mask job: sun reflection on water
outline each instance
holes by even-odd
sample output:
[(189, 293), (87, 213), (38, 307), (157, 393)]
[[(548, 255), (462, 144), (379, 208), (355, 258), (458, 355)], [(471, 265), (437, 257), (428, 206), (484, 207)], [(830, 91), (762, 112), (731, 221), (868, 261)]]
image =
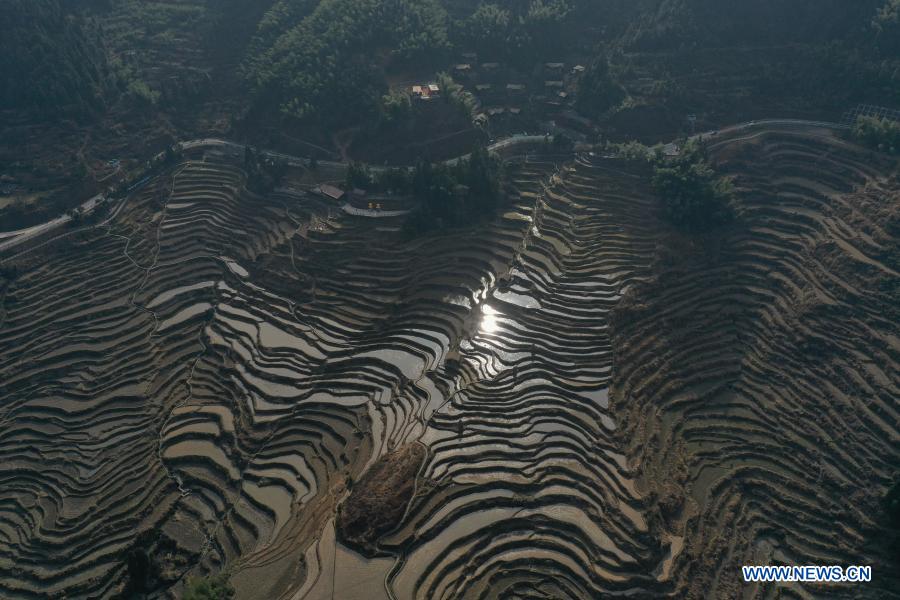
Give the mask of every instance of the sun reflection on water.
[(482, 306), (482, 318), (480, 324), (480, 332), (486, 334), (494, 334), (499, 328), (499, 324), (497, 318), (498, 312), (486, 304)]

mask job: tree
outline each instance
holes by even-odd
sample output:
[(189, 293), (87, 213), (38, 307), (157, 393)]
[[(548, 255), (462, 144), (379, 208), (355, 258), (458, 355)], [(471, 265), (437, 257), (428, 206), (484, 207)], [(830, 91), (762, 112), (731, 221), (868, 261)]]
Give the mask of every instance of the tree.
[(370, 170), (366, 165), (356, 162), (351, 162), (347, 170), (346, 179), (346, 187), (351, 188), (369, 189), (372, 184), (372, 176)]
[[(319, 0), (311, 12), (291, 10), (282, 15), (271, 12), (263, 19), (265, 25), (251, 45), (252, 50), (242, 66), (242, 73), (261, 102), (277, 102), (284, 113), (299, 119), (326, 119), (337, 123), (352, 115), (358, 119), (365, 119), (377, 111), (384, 92), (384, 80), (374, 57), (379, 48), (392, 48), (390, 58), (406, 62), (421, 61), (425, 55), (432, 59), (449, 49), (446, 12), (437, 0)], [(278, 2), (272, 10), (277, 11), (284, 3)]]
[(393, 123), (399, 122), (408, 118), (411, 112), (411, 103), (409, 95), (401, 90), (392, 90), (390, 93), (382, 97), (381, 109), (383, 117), (386, 122)]
[(529, 7), (524, 19), (524, 24), (530, 38), (535, 46), (540, 46), (540, 53), (555, 53), (560, 51), (560, 47), (565, 39), (564, 32), (567, 18), (571, 12), (571, 8), (566, 0), (533, 0)]
[(492, 216), (500, 203), (502, 171), (498, 160), (483, 146), (475, 149), (467, 159), (461, 160), (451, 167), (422, 160), (416, 165), (411, 178), (411, 191), (421, 205), (409, 218), (405, 226), (408, 234), (420, 233), (428, 230), (467, 225)]
[(857, 119), (853, 132), (855, 137), (868, 146), (890, 154), (900, 153), (900, 122), (885, 118), (867, 117), (862, 116)]
[(91, 37), (87, 22), (75, 13), (74, 3), (57, 0), (3, 0), (0, 4), (0, 15), (3, 19), (3, 33), (0, 37), (0, 55), (2, 59), (0, 70), (0, 110), (15, 109), (29, 109), (45, 117), (55, 117), (66, 114), (82, 117), (97, 113), (103, 107), (105, 98), (112, 88), (107, 57), (102, 41)]
[(219, 575), (202, 578), (193, 578), (188, 581), (183, 598), (183, 600), (230, 600), (234, 598), (235, 592), (233, 588), (230, 584), (225, 574), (219, 574)]
[(466, 206), (467, 211), (482, 215), (489, 215), (494, 213), (500, 197), (500, 176), (499, 161), (483, 146), (479, 146), (473, 151), (468, 160), (462, 163), (462, 172), (461, 183), (468, 187), (468, 192)]
[(704, 231), (726, 222), (733, 217), (730, 201), (733, 191), (730, 180), (718, 177), (711, 165), (707, 162), (704, 148), (693, 141), (684, 146), (680, 155), (672, 160), (656, 159), (652, 181), (653, 187), (662, 199), (666, 218), (676, 226), (689, 231)]
[(883, 7), (880, 8), (872, 22), (872, 26), (876, 33), (877, 41), (878, 45), (887, 53), (895, 52), (900, 49), (900, 0), (887, 0)]
[(465, 34), (471, 43), (489, 52), (501, 52), (506, 41), (510, 30), (511, 15), (509, 11), (496, 4), (482, 2), (464, 23)]
[(578, 86), (577, 106), (581, 112), (596, 118), (612, 108), (620, 104), (625, 97), (625, 91), (621, 86), (612, 76), (606, 56), (602, 55), (593, 61), (589, 67), (581, 77)]

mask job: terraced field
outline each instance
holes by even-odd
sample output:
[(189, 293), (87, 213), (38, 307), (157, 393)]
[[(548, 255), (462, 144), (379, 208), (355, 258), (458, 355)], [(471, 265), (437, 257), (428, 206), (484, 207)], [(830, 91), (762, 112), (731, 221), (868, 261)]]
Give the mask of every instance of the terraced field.
[[(705, 597), (738, 597), (735, 579), (747, 559), (879, 565), (867, 536), (897, 457), (897, 321), (887, 290), (896, 279), (896, 181), (886, 178), (892, 166), (838, 140), (775, 132), (715, 149), (741, 188), (742, 224), (727, 234), (712, 266), (692, 259), (669, 270), (658, 261), (659, 246), (671, 235), (659, 221), (646, 169), (615, 160), (581, 157), (566, 164), (535, 162), (511, 165), (511, 202), (499, 218), (470, 232), (405, 241), (399, 217), (369, 218), (346, 215), (291, 186), (263, 198), (248, 192), (240, 169), (201, 151), (139, 193), (110, 224), (20, 258), (24, 272), (2, 296), (0, 349), (0, 598), (111, 597), (128, 590), (157, 597), (178, 595), (187, 576), (228, 569), (239, 598), (268, 599)], [(133, 566), (149, 556), (149, 577)]]
[[(718, 147), (718, 157), (739, 186), (741, 225), (709, 248), (672, 262), (647, 284), (633, 289), (617, 310), (614, 339), (616, 374), (610, 400), (625, 425), (619, 432), (651, 493), (660, 498), (666, 529), (684, 531), (684, 548), (673, 569), (678, 573), (677, 595), (692, 597), (864, 597), (897, 597), (898, 565), (886, 550), (882, 496), (899, 471), (900, 319), (898, 312), (900, 193), (897, 164), (820, 132), (813, 136), (775, 129)], [(778, 590), (749, 587), (739, 581), (741, 564), (873, 564), (873, 583), (866, 588), (795, 586)]]

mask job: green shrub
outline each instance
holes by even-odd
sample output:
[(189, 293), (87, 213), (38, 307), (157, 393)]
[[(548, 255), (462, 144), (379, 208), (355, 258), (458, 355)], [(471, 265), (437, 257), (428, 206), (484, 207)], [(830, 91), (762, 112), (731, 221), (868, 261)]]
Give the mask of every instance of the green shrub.
[(235, 592), (233, 588), (229, 583), (225, 574), (201, 578), (193, 578), (188, 581), (184, 595), (182, 600), (230, 600), (234, 598)]
[(730, 201), (733, 194), (733, 190), (730, 180), (718, 176), (706, 158), (704, 149), (693, 141), (684, 146), (680, 155), (672, 159), (663, 159), (658, 154), (654, 161), (653, 187), (664, 203), (664, 213), (667, 219), (679, 228), (692, 231), (704, 231), (727, 222), (733, 217)]
[(878, 150), (892, 154), (900, 154), (900, 122), (885, 118), (867, 117), (860, 116), (857, 120), (853, 132), (855, 137), (863, 143)]

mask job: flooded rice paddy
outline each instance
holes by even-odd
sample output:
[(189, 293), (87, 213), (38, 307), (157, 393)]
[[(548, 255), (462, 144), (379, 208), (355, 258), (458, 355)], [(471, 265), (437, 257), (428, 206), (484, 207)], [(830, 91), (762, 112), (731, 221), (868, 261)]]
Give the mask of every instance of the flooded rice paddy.
[[(694, 301), (673, 291), (668, 304), (619, 324), (623, 346), (614, 339), (614, 311), (626, 296), (650, 280), (660, 227), (646, 177), (639, 170), (608, 160), (577, 158), (561, 173), (559, 164), (532, 162), (511, 167), (513, 198), (503, 216), (472, 231), (408, 241), (401, 234), (402, 216), (372, 219), (333, 211), (298, 191), (279, 191), (262, 198), (245, 191), (242, 171), (225, 162), (191, 160), (142, 191), (110, 225), (80, 237), (64, 252), (49, 251), (36, 258), (5, 302), (0, 351), (4, 395), (0, 424), (4, 487), (0, 494), (0, 597), (114, 597), (130, 581), (126, 555), (142, 547), (159, 559), (159, 597), (180, 591), (186, 576), (229, 569), (239, 598), (309, 600), (521, 598), (680, 597), (700, 547), (739, 556), (705, 537), (752, 506), (724, 492), (742, 471), (754, 482), (766, 471), (767, 491), (799, 473), (789, 460), (771, 460), (731, 445), (741, 435), (747, 447), (767, 444), (766, 417), (740, 402), (689, 421), (684, 416), (719, 380), (707, 376), (704, 389), (686, 385), (692, 374), (655, 361), (661, 315)], [(376, 461), (411, 443), (427, 448), (399, 523), (364, 556), (338, 539), (335, 523), (342, 504)], [(839, 488), (850, 464), (877, 470), (883, 467), (866, 453), (830, 462), (819, 438), (831, 436), (830, 419), (820, 433), (796, 434), (804, 453), (820, 456), (823, 476)], [(867, 383), (883, 386), (866, 426), (896, 435), (896, 416), (883, 397), (897, 386), (897, 375), (860, 355)], [(820, 517), (799, 510), (806, 520), (797, 541), (781, 544), (801, 556), (821, 558)], [(660, 512), (667, 477), (691, 489), (678, 516)], [(696, 348), (712, 363), (729, 359), (737, 346), (712, 339)], [(813, 506), (816, 493), (802, 486), (778, 502)], [(752, 377), (740, 383), (747, 398), (766, 399), (764, 380)], [(752, 252), (768, 253), (780, 243), (777, 234), (762, 232)], [(808, 236), (773, 211), (768, 228)], [(667, 461), (686, 465), (678, 478), (647, 469)], [(735, 303), (764, 294), (758, 282), (734, 291)], [(811, 282), (804, 292), (833, 305), (826, 291)], [(844, 233), (848, 224), (832, 217), (819, 225)], [(760, 322), (776, 322), (788, 309), (767, 311)], [(806, 393), (800, 380), (786, 392), (797, 398)], [(802, 183), (794, 179), (783, 182), (794, 195)], [(725, 326), (714, 335), (741, 336)], [(761, 364), (749, 354), (745, 369)]]

